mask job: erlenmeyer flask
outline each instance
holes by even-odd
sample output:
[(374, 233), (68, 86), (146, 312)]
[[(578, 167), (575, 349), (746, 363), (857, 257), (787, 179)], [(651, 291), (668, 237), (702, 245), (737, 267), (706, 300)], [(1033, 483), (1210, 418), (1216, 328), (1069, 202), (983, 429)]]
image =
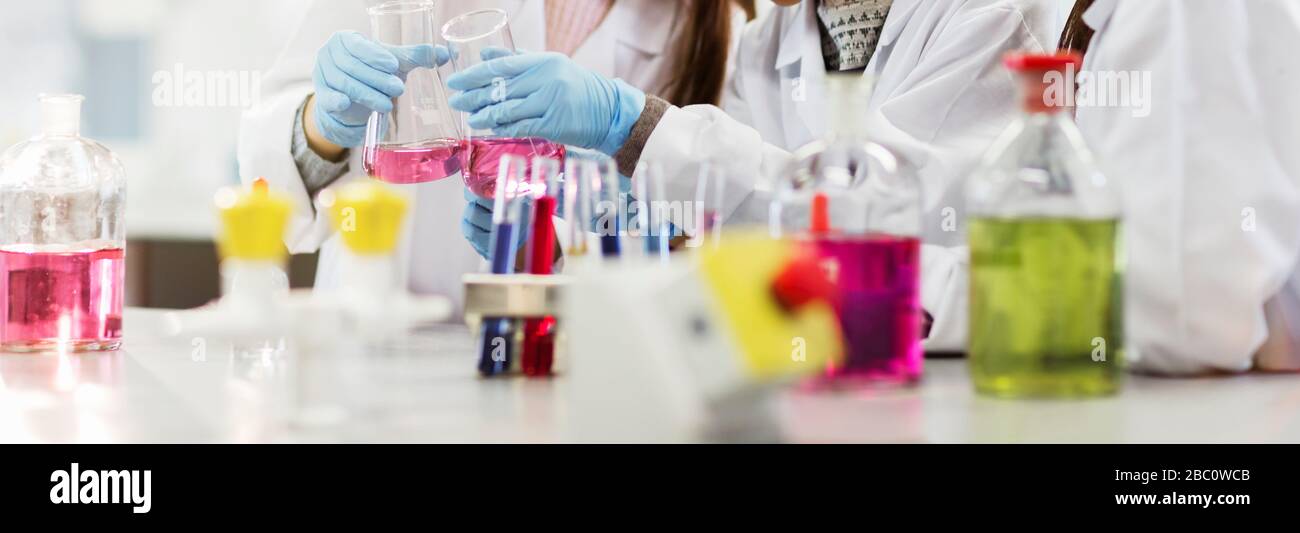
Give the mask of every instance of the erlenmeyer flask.
[[(491, 130), (474, 130), (466, 124), (464, 130), (466, 138), (462, 176), (469, 190), (480, 197), (493, 198), (500, 158), (507, 156), (521, 157), (531, 165), (533, 159), (539, 157), (563, 162), (566, 154), (565, 146), (536, 138), (508, 138), (495, 136)], [(486, 9), (463, 14), (450, 20), (442, 29), (442, 36), (446, 42), (456, 71), (461, 72), (486, 60), (516, 53), (506, 11), (495, 9)], [(506, 89), (501, 84), (500, 90), (503, 95)]]
[[(462, 143), (457, 116), (448, 105), (444, 87), (437, 69), (418, 67), (410, 63), (407, 54), (399, 51), (400, 75), (404, 77), (406, 91), (393, 101), (393, 110), (389, 113), (373, 113), (369, 120), (363, 156), (364, 168), (369, 175), (382, 181), (397, 184), (423, 183), (450, 177), (460, 172)], [(436, 39), (435, 5), (427, 0), (387, 2), (369, 9), (373, 39), (380, 44), (396, 50), (417, 45), (435, 45)]]

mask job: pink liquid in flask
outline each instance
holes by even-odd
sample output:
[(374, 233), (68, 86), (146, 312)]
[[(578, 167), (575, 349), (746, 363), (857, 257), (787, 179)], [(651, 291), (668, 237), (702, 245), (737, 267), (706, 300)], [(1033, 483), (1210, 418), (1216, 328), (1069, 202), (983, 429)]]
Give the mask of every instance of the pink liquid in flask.
[(846, 344), (845, 358), (842, 364), (829, 368), (824, 379), (818, 380), (817, 384), (835, 386), (901, 385), (918, 381), (923, 371), (923, 352), (921, 346), (922, 317), (919, 294), (920, 243), (918, 239), (883, 236), (855, 237), (818, 237), (813, 243), (824, 268), (835, 282), (840, 292), (836, 308)]
[(522, 157), (527, 163), (529, 167), (528, 171), (530, 176), (532, 158), (539, 156), (557, 160), (563, 163), (566, 153), (565, 146), (541, 139), (525, 138), (480, 137), (467, 141), (463, 178), (468, 189), (479, 197), (493, 198), (499, 170), (499, 159), (505, 156), (513, 156)]
[(124, 251), (119, 248), (85, 251), (61, 252), (38, 252), (21, 249), (0, 249), (0, 291), (5, 298), (0, 336), (0, 343), (8, 351), (87, 350), (113, 350), (120, 345), (124, 291)]
[(366, 148), (363, 157), (364, 168), (369, 175), (385, 182), (396, 184), (412, 184), (429, 182), (444, 179), (461, 171), (461, 142), (454, 139), (440, 139), (428, 142), (401, 144), (385, 144)]

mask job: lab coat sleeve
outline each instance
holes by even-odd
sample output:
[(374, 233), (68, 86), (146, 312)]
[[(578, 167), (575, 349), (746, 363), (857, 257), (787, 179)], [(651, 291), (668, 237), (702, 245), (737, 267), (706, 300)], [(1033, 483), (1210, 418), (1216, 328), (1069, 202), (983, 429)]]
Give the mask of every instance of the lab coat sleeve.
[[(641, 160), (657, 162), (666, 177), (665, 193), (668, 199), (688, 205), (695, 200), (698, 170), (701, 162), (714, 162), (727, 168), (724, 201), (722, 216), (730, 223), (749, 224), (766, 220), (766, 192), (771, 188), (764, 180), (776, 174), (791, 162), (791, 154), (780, 147), (764, 142), (760, 133), (752, 125), (751, 106), (744, 92), (746, 69), (737, 65), (751, 58), (738, 28), (732, 56), (738, 59), (730, 63), (719, 106), (697, 105), (684, 107), (669, 106), (647, 141), (641, 153)], [(743, 30), (747, 33), (758, 31), (756, 20)]]
[(1300, 100), (1294, 97), (1300, 78), (1293, 53), (1300, 48), (1300, 3), (1287, 0), (1185, 0), (1181, 2), (1121, 1), (1103, 31), (1096, 35), (1085, 71), (1149, 73), (1149, 109), (1096, 106), (1080, 101), (1079, 123), (1105, 172), (1117, 182), (1125, 200), (1128, 299), (1126, 329), (1136, 370), (1172, 374), (1249, 370), (1255, 353), (1271, 338), (1286, 339), (1300, 329), (1293, 314), (1267, 318), (1265, 309), (1295, 275), (1300, 246)]
[[(317, 51), (335, 31), (351, 29), (364, 32), (367, 19), (362, 1), (318, 1), (311, 3), (285, 49), (270, 70), (263, 76), (259, 101), (242, 115), (238, 152), (239, 173), (245, 184), (263, 176), (272, 187), (286, 193), (292, 198), (294, 209), (286, 232), (285, 241), (290, 253), (312, 253), (333, 233), (326, 216), (317, 213), (293, 158), (292, 151), (293, 127), (298, 109), (313, 90), (311, 75)], [(353, 172), (338, 180), (336, 184), (357, 179), (357, 174)]]

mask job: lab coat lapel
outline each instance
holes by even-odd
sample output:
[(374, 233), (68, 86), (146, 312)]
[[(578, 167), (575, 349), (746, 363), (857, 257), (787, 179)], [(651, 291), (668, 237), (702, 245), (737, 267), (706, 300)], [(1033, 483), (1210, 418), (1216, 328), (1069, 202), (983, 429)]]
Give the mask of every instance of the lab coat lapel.
[(790, 146), (800, 145), (822, 134), (825, 130), (824, 114), (825, 110), (824, 83), (826, 73), (816, 12), (812, 2), (803, 2), (789, 9), (794, 10), (782, 31), (782, 37), (774, 67), (783, 79), (789, 77), (788, 86), (783, 88), (794, 104), (795, 113), (807, 130), (808, 138), (791, 131), (784, 133)]
[(878, 53), (872, 58), (873, 63), (879, 55), (879, 49), (890, 46), (896, 42), (907, 27), (908, 22), (916, 12), (921, 0), (894, 0), (891, 6), (877, 46)]
[(611, 30), (620, 29), (625, 31), (614, 31), (618, 42), (632, 47), (644, 53), (652, 55), (661, 55), (667, 48), (671, 35), (675, 16), (679, 10), (669, 10), (653, 7), (652, 3), (659, 3), (664, 0), (617, 0), (614, 4), (602, 27), (609, 26)]
[(1083, 19), (1086, 24), (1095, 31), (1099, 32), (1103, 30), (1116, 10), (1118, 4), (1118, 0), (1097, 0), (1084, 14)]
[(619, 64), (620, 54), (609, 52), (618, 45), (627, 46), (653, 58), (663, 55), (668, 48), (673, 27), (675, 10), (666, 10), (651, 3), (663, 0), (617, 0), (611, 7), (610, 11), (600, 25), (572, 56), (576, 61), (607, 77), (629, 78), (635, 74), (620, 71), (630, 66)]

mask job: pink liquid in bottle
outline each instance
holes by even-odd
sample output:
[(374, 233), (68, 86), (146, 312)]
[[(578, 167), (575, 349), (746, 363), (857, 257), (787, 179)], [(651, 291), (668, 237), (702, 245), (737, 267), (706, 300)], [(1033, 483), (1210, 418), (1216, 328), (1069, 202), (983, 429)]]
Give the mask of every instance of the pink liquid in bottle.
[(461, 142), (453, 139), (439, 139), (434, 141), (405, 144), (385, 144), (366, 148), (363, 157), (364, 168), (369, 175), (382, 181), (395, 184), (412, 184), (429, 182), (444, 179), (461, 171)]
[(528, 165), (528, 175), (531, 175), (531, 162), (533, 157), (545, 157), (563, 162), (566, 152), (564, 145), (554, 143), (545, 140), (532, 138), (515, 138), (481, 137), (467, 141), (467, 147), (464, 154), (466, 159), (462, 176), (468, 189), (480, 197), (493, 199), (499, 168), (499, 159), (504, 156), (515, 156), (524, 158)]
[(923, 371), (923, 351), (921, 347), (922, 316), (919, 295), (920, 241), (915, 238), (900, 238), (884, 236), (854, 237), (827, 236), (818, 238), (812, 242), (824, 268), (835, 282), (840, 292), (836, 308), (846, 344), (845, 360), (840, 365), (831, 367), (819, 385), (900, 385), (918, 381)]
[(0, 291), (5, 299), (0, 327), (0, 342), (7, 351), (88, 350), (112, 350), (120, 346), (124, 293), (124, 251), (119, 248), (88, 251), (62, 252), (37, 252), (18, 249), (0, 249)]

